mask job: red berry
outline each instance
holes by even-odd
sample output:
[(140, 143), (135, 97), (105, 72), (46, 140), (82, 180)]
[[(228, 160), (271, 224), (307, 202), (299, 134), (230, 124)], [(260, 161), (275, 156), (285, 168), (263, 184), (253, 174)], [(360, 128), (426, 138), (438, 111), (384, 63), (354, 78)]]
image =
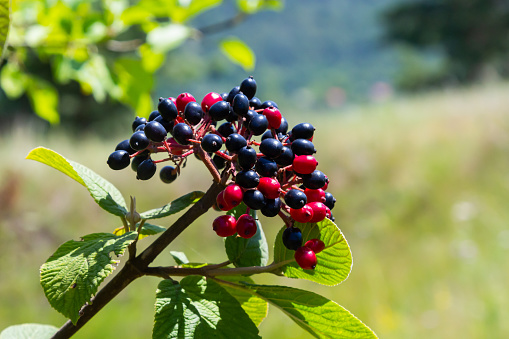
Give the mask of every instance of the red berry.
[(279, 182), (276, 179), (268, 177), (261, 177), (257, 189), (262, 192), (264, 196), (268, 199), (274, 199), (278, 198), (280, 194), (279, 191), (281, 187)]
[(326, 218), (331, 219), (332, 215), (330, 208), (326, 206)]
[(232, 185), (227, 186), (222, 192), (223, 199), (225, 203), (233, 208), (233, 207), (237, 206), (242, 202), (243, 198), (243, 191), (241, 187), (239, 185), (235, 184), (230, 184)]
[(227, 237), (232, 235), (236, 233), (236, 220), (233, 216), (227, 215), (222, 215), (218, 217), (213, 221), (213, 229), (217, 234), (219, 236), (223, 237)]
[(309, 247), (303, 246), (301, 247), (295, 251), (295, 256), (294, 254), (295, 259), (300, 267), (304, 269), (313, 269), (315, 268), (317, 263), (317, 259), (315, 253)]
[(327, 175), (325, 175), (326, 181), (325, 185), (321, 188), (325, 191), (326, 191), (328, 187), (329, 181), (329, 177), (328, 179)]
[(322, 189), (310, 189), (306, 188), (304, 191), (307, 197), (307, 202), (325, 202), (326, 198), (325, 197), (325, 191)]
[(219, 93), (211, 92), (207, 94), (206, 94), (201, 103), (202, 110), (205, 112), (209, 112), (208, 111), (213, 104), (219, 101), (221, 101), (223, 100)]
[(312, 207), (306, 205), (300, 209), (296, 209), (290, 208), (290, 214), (293, 219), (298, 222), (303, 223), (309, 222), (313, 217), (313, 211)]
[(314, 223), (320, 222), (321, 221), (325, 219), (327, 212), (327, 208), (323, 203), (319, 202), (312, 202), (307, 204), (307, 206), (311, 207), (313, 211), (313, 216), (309, 222)]
[(277, 108), (270, 106), (272, 107), (268, 107), (263, 110), (263, 115), (265, 115), (269, 123), (269, 127), (275, 129), (279, 128), (281, 124), (282, 116), (280, 112)]
[(325, 247), (325, 246), (324, 242), (318, 239), (311, 239), (307, 241), (304, 246), (308, 247), (309, 248), (316, 254), (321, 252)]
[(294, 158), (293, 163), (293, 168), (297, 173), (302, 174), (311, 174), (316, 168), (318, 164), (318, 163), (315, 158), (311, 155), (299, 155)]
[(234, 206), (231, 205), (226, 202), (223, 195), (223, 191), (222, 191), (217, 195), (216, 200), (216, 204), (219, 209), (223, 211), (227, 211), (231, 210)]
[(189, 102), (194, 102), (197, 100), (189, 93), (181, 93), (176, 99), (176, 105), (179, 112), (184, 112), (184, 110), (186, 106)]
[(172, 97), (167, 98), (170, 100), (176, 105), (176, 98)]
[(236, 230), (239, 236), (240, 236), (247, 239), (251, 238), (257, 231), (257, 227), (255, 219), (251, 216), (247, 214), (244, 214), (239, 217), (237, 221)]

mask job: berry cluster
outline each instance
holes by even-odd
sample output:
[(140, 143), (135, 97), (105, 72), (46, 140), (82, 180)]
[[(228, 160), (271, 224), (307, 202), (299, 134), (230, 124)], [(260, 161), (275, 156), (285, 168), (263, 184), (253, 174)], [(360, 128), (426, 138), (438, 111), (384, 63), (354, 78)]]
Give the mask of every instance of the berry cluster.
[[(177, 179), (184, 161), (192, 154), (202, 160), (215, 179), (224, 183), (226, 187), (216, 198), (216, 208), (227, 212), (243, 202), (247, 207), (247, 212), (238, 218), (228, 215), (220, 216), (213, 221), (213, 229), (220, 236), (225, 237), (237, 234), (244, 238), (251, 238), (257, 231), (256, 220), (250, 215), (249, 210), (257, 210), (267, 217), (280, 216), (288, 227), (283, 234), (283, 243), (289, 249), (294, 250), (297, 263), (304, 269), (313, 269), (316, 264), (316, 254), (323, 248), (323, 242), (313, 238), (302, 245), (302, 235), (299, 229), (293, 226), (295, 221), (302, 223), (315, 223), (327, 218), (334, 220), (331, 211), (335, 203), (334, 197), (326, 191), (329, 181), (326, 175), (317, 169), (318, 163), (314, 156), (316, 150), (312, 142), (315, 129), (310, 123), (300, 123), (288, 131), (288, 122), (282, 115), (276, 103), (272, 101), (263, 102), (255, 96), (257, 85), (253, 77), (248, 77), (228, 93), (208, 93), (199, 104), (190, 93), (183, 93), (174, 98), (159, 98), (158, 110), (151, 112), (148, 119), (137, 117), (132, 124), (133, 133), (130, 138), (119, 143), (107, 162), (111, 169), (118, 170), (131, 166), (139, 180), (148, 180), (157, 172), (157, 164), (170, 161), (174, 165), (162, 167), (159, 172), (160, 178), (164, 183), (170, 183)], [(154, 160), (152, 155), (163, 152), (169, 156), (160, 160)], [(255, 136), (261, 136), (260, 141), (255, 140)]]

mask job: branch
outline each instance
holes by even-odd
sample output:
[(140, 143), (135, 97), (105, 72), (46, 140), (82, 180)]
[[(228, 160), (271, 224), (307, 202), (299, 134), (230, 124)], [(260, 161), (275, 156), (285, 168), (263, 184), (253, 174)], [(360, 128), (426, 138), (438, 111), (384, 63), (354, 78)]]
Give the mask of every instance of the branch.
[(125, 265), (116, 276), (97, 293), (80, 311), (80, 317), (74, 326), (69, 319), (54, 335), (52, 339), (69, 338), (74, 334), (82, 327), (106, 305), (133, 281), (142, 276), (150, 263), (179, 235), (200, 216), (204, 214), (214, 203), (219, 192), (224, 189), (224, 185), (214, 182), (209, 188), (203, 197), (189, 209), (171, 226), (144, 251), (140, 255), (133, 259), (127, 261)]

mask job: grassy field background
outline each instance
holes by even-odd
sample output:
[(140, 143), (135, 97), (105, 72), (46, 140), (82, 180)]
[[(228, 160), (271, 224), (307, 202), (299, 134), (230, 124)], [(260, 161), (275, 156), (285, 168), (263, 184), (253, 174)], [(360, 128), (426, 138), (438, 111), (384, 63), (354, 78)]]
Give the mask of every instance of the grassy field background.
[[(350, 277), (336, 288), (266, 275), (254, 277), (258, 283), (282, 284), (312, 290), (341, 304), (361, 319), (382, 338), (509, 338), (509, 207), (509, 84), (499, 84), (463, 90), (444, 92), (355, 108), (341, 114), (333, 112), (283, 112), (292, 125), (302, 121), (312, 122), (317, 128), (315, 142), (320, 169), (332, 179), (328, 190), (338, 199), (333, 212), (352, 249), (355, 264)], [(62, 242), (88, 233), (110, 231), (120, 226), (118, 218), (105, 214), (97, 207), (84, 188), (55, 170), (24, 158), (29, 150), (40, 145), (52, 148), (69, 158), (86, 165), (115, 184), (124, 194), (137, 196), (139, 211), (159, 206), (189, 191), (208, 187), (211, 178), (194, 157), (173, 185), (164, 185), (156, 178), (147, 182), (137, 182), (132, 171), (113, 172), (107, 168), (106, 159), (122, 136), (109, 140), (40, 134), (28, 125), (0, 136), (0, 322), (0, 330), (12, 324), (31, 322), (52, 324), (58, 327), (66, 320), (50, 307), (38, 282), (38, 268)], [(155, 289), (159, 279), (145, 278), (135, 282), (74, 337), (79, 338), (149, 338), (151, 333)], [(222, 241), (213, 233), (210, 225), (217, 212), (209, 212), (172, 245), (171, 250), (185, 251), (191, 261), (218, 262), (225, 260)], [(311, 336), (275, 309), (271, 310), (259, 329), (265, 338), (307, 338)], [(270, 245), (282, 223), (275, 219), (263, 218), (262, 222)], [(174, 264), (167, 253), (156, 262), (160, 264)], [(160, 223), (167, 227), (173, 219), (169, 218)]]

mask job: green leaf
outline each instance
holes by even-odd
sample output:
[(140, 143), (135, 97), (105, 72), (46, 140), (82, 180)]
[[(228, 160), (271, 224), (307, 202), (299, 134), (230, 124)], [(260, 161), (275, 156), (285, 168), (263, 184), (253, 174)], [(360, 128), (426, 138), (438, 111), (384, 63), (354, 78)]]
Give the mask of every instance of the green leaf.
[(48, 339), (52, 337), (58, 330), (58, 328), (51, 325), (36, 324), (29, 323), (23, 324), (10, 326), (3, 330), (0, 334), (0, 339)]
[(0, 86), (5, 93), (9, 99), (16, 99), (25, 93), (27, 87), (30, 82), (30, 78), (26, 73), (22, 72), (18, 65), (15, 63), (8, 63), (1, 69), (0, 82)]
[(118, 237), (110, 233), (96, 233), (84, 236), (81, 241), (69, 241), (60, 246), (54, 254), (40, 268), (40, 281), (46, 296), (52, 307), (70, 319), (76, 325), (81, 307), (95, 294), (100, 284), (107, 276), (113, 272), (115, 265), (119, 262), (110, 257), (111, 252), (118, 256), (122, 255), (129, 244), (133, 242), (137, 236), (137, 232), (131, 232)]
[[(257, 296), (238, 288), (234, 288), (230, 285), (226, 284), (221, 284), (241, 305), (241, 306), (251, 319), (257, 327), (266, 318), (268, 311), (268, 302), (261, 298)], [(243, 283), (254, 284), (254, 281), (250, 277), (240, 276), (219, 276), (216, 278), (239, 284), (243, 282)]]
[(215, 281), (198, 276), (188, 276), (181, 280), (180, 284), (175, 283), (171, 280), (162, 280), (156, 293), (155, 320), (152, 337), (156, 339), (167, 338), (241, 338), (245, 339), (254, 338), (259, 338), (257, 328), (244, 311), (237, 300)]
[(161, 218), (177, 213), (181, 211), (190, 205), (195, 203), (205, 194), (200, 191), (194, 191), (180, 197), (173, 201), (159, 208), (154, 209), (140, 213), (141, 219), (154, 219)]
[(255, 66), (255, 56), (252, 50), (243, 42), (240, 39), (232, 37), (224, 40), (220, 43), (220, 47), (222, 52), (233, 62), (243, 67), (245, 71), (252, 71)]
[(186, 26), (178, 24), (170, 24), (166, 25), (161, 25), (150, 31), (147, 35), (146, 40), (154, 52), (158, 52), (160, 53), (167, 52), (178, 47), (188, 38), (189, 38), (192, 32), (190, 28)]
[(281, 0), (237, 0), (237, 5), (240, 10), (245, 13), (249, 14), (253, 14), (259, 11), (264, 10), (280, 10), (283, 8), (283, 4)]
[[(167, 230), (166, 228), (161, 226), (150, 224), (145, 222), (142, 227), (139, 234), (139, 238), (140, 240), (147, 236), (158, 234), (163, 232)], [(119, 236), (125, 234), (125, 227), (123, 226), (114, 230), (113, 234), (117, 236)], [(136, 230), (139, 225), (139, 222), (136, 226)]]
[(184, 252), (172, 251), (170, 251), (170, 254), (176, 262), (178, 266), (179, 265), (188, 264), (189, 262), (188, 258), (187, 257)]
[(101, 208), (115, 215), (124, 216), (127, 212), (127, 207), (125, 201), (120, 192), (115, 186), (88, 168), (80, 164), (65, 158), (61, 155), (52, 150), (42, 147), (34, 148), (25, 158), (38, 161), (54, 168), (69, 176), (87, 188), (91, 195)]
[(372, 339), (377, 338), (373, 331), (347, 310), (333, 301), (312, 292), (289, 287), (281, 286), (247, 285), (244, 291), (247, 291), (267, 301), (272, 305), (275, 306), (288, 316), (301, 327), (317, 338), (338, 339)]
[(60, 121), (60, 116), (57, 110), (58, 108), (58, 93), (55, 87), (48, 82), (36, 77), (31, 77), (28, 82), (26, 88), (31, 105), (35, 112), (38, 116), (52, 124), (58, 124)]
[[(347, 278), (351, 270), (352, 264), (352, 257), (348, 243), (339, 229), (330, 219), (325, 219), (317, 224), (311, 223), (297, 223), (294, 225), (302, 230), (303, 242), (314, 238), (322, 240), (325, 244), (325, 249), (321, 252), (317, 254), (317, 267), (313, 270), (302, 270), (295, 261), (282, 267), (282, 271), (285, 276), (292, 278), (301, 278), (331, 286), (339, 284)], [(276, 238), (274, 250), (274, 261), (279, 262), (294, 258), (295, 251), (289, 250), (282, 244), (282, 233), (286, 227), (282, 227)]]
[[(260, 222), (259, 221), (255, 210), (250, 210), (250, 215), (254, 217), (258, 228), (257, 232), (253, 237), (246, 239), (236, 235), (225, 238), (225, 247), (228, 258), (236, 267), (259, 266), (265, 266), (268, 261), (268, 245)], [(247, 206), (242, 202), (241, 204), (226, 214), (233, 215), (237, 218), (241, 215), (246, 213)]]
[(170, 10), (169, 15), (172, 21), (181, 23), (186, 21), (199, 14), (204, 12), (209, 9), (218, 5), (223, 1), (221, 0), (189, 0), (185, 1), (173, 1), (177, 4)]
[(10, 0), (0, 0), (0, 61), (1, 63), (2, 59), (4, 48), (6, 42), (9, 29), (10, 17)]
[(142, 116), (148, 116), (148, 112), (152, 111), (153, 105), (151, 100), (150, 93), (154, 85), (154, 76), (152, 72), (148, 72), (143, 66), (141, 61), (136, 59), (121, 58), (116, 60), (114, 66), (115, 72), (118, 78), (118, 85), (122, 93), (122, 101), (128, 104), (135, 109), (137, 115)]

